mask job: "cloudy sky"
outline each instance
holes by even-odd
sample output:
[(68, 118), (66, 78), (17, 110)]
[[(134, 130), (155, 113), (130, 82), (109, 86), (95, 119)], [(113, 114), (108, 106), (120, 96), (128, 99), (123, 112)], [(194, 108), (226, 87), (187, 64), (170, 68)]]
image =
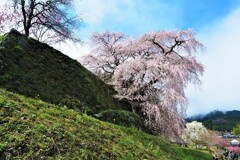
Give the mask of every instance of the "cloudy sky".
[(198, 56), (199, 60), (205, 65), (205, 73), (202, 79), (203, 84), (200, 90), (192, 86), (187, 88), (186, 93), (189, 100), (189, 106), (187, 111), (188, 115), (192, 115), (202, 113), (206, 113), (213, 110), (231, 110), (236, 109), (240, 110), (240, 0), (75, 0), (75, 7), (78, 14), (83, 19), (85, 24), (80, 33), (84, 42), (82, 46), (69, 44), (56, 47), (69, 56), (76, 59), (89, 52), (89, 48), (87, 44), (87, 39), (92, 32), (110, 31), (116, 31), (123, 32), (131, 36), (137, 37), (146, 32), (150, 31), (178, 29), (177, 30), (192, 28), (196, 33), (197, 38), (207, 47), (206, 51)]

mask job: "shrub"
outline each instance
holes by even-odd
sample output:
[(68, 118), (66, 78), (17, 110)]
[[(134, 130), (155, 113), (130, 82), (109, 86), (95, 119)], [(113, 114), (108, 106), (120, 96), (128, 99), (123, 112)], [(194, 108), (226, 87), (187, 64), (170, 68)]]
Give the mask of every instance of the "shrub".
[(109, 110), (101, 112), (99, 114), (95, 114), (94, 117), (98, 118), (98, 119), (109, 122), (120, 125), (130, 127), (128, 126), (133, 126), (137, 128), (143, 128), (143, 119), (137, 114), (132, 112), (121, 110)]
[(94, 113), (93, 112), (84, 102), (82, 102), (78, 99), (74, 99), (67, 97), (69, 98), (62, 99), (58, 105), (61, 106), (67, 106), (68, 108), (73, 109), (79, 112), (90, 114)]

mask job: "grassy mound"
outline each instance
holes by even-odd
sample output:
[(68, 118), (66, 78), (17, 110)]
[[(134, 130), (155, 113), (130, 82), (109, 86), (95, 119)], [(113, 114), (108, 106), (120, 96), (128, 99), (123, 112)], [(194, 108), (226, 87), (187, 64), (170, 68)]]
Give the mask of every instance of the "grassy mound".
[(11, 32), (0, 37), (0, 86), (6, 89), (26, 96), (40, 99), (52, 103), (62, 105), (68, 104), (68, 106), (81, 111), (86, 111), (89, 113), (97, 113), (102, 110), (109, 109), (122, 109), (123, 107), (130, 108), (126, 102), (123, 106), (117, 100), (112, 98), (112, 96), (115, 92), (113, 88), (107, 85), (81, 65), (81, 64), (58, 51), (48, 45), (22, 35), (15, 30), (11, 30)]
[(36, 100), (22, 96), (0, 89), (0, 159), (86, 159), (124, 159), (128, 160), (135, 159), (158, 159), (169, 160), (204, 160), (212, 158), (208, 155), (194, 150), (184, 149), (168, 143), (161, 138), (149, 135), (137, 129), (124, 127), (101, 121), (75, 111), (66, 107), (61, 107), (46, 103), (40, 100)]

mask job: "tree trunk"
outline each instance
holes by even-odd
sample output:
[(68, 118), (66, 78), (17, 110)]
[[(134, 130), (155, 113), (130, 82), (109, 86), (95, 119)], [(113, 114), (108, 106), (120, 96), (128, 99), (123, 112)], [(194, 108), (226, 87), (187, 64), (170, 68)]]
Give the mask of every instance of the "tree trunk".
[(24, 25), (25, 34), (28, 38), (29, 37), (30, 31), (29, 32), (29, 27), (25, 26)]

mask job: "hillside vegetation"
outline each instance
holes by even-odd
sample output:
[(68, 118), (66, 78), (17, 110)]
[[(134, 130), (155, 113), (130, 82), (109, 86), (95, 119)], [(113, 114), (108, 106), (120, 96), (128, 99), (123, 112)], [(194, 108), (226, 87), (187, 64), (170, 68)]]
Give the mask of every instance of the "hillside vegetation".
[[(134, 127), (142, 128), (143, 122), (139, 115), (126, 111), (130, 109), (129, 103), (122, 101), (120, 102), (111, 97), (116, 93), (112, 87), (107, 85), (76, 61), (43, 43), (37, 41), (20, 34), (15, 29), (10, 32), (0, 37), (0, 159), (8, 160), (17, 159), (64, 159), (68, 160), (75, 159), (121, 159), (129, 160), (133, 159), (166, 160), (204, 160), (212, 158), (208, 154), (195, 150), (179, 147), (169, 143), (162, 138), (148, 134)], [(98, 118), (107, 122), (101, 121), (87, 115), (93, 115)]]
[(110, 123), (101, 121), (75, 111), (66, 107), (61, 107), (46, 103), (40, 100), (36, 100), (15, 94), (2, 89), (0, 89), (0, 146), (0, 159), (86, 159), (124, 159), (128, 160), (135, 159), (141, 159), (184, 160), (206, 160), (211, 158), (211, 156), (201, 152), (193, 150), (181, 148), (168, 143), (161, 138), (147, 134), (137, 129), (118, 126)]
[(103, 82), (97, 77), (87, 70), (81, 64), (49, 46), (48, 45), (22, 35), (15, 30), (11, 30), (11, 32), (0, 37), (0, 86), (6, 89), (26, 96), (40, 99), (52, 103), (63, 106), (63, 105), (67, 105), (67, 106), (83, 112), (93, 113), (97, 113), (101, 110), (112, 109), (129, 109), (129, 103), (119, 102), (111, 96), (115, 94), (114, 89)]
[(191, 121), (195, 120), (203, 123), (205, 127), (206, 127), (209, 129), (219, 131), (231, 131), (236, 125), (240, 123), (240, 111), (234, 110), (232, 111), (223, 112), (221, 111), (213, 111), (205, 115), (200, 115), (191, 117), (187, 119), (187, 121)]

